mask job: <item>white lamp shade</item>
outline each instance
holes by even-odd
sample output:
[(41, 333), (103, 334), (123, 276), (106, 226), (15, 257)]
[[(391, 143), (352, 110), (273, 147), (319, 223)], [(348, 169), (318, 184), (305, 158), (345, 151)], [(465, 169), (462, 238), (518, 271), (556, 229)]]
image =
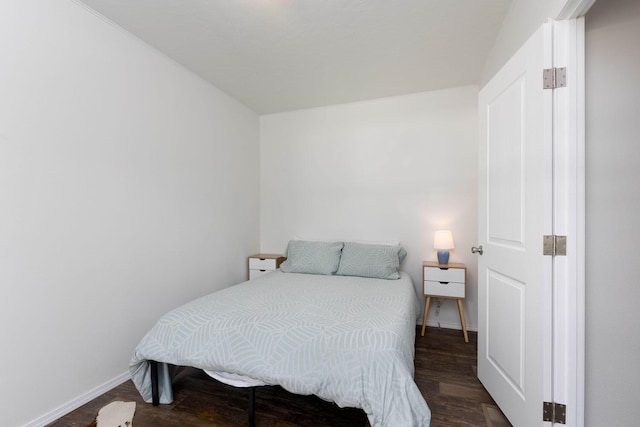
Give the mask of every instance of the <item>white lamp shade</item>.
[(452, 249), (455, 247), (451, 231), (449, 230), (441, 230), (435, 232), (434, 239), (434, 249)]

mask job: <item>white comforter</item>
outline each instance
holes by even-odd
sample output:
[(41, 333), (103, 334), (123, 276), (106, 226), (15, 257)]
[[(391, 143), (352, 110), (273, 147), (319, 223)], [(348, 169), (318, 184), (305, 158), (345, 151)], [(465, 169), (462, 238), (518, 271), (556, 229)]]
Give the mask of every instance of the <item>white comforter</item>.
[[(313, 394), (342, 406), (363, 408), (372, 426), (429, 426), (430, 411), (413, 379), (415, 326), (419, 305), (411, 279), (404, 272), (399, 280), (391, 280), (284, 273), (277, 271), (255, 279), (202, 297), (166, 314), (138, 344), (130, 366), (133, 380), (145, 401), (151, 402), (151, 384), (148, 360), (235, 374), (254, 379), (267, 384), (279, 385), (291, 392), (304, 395)], [(167, 365), (160, 369), (160, 403), (170, 403), (173, 399)]]

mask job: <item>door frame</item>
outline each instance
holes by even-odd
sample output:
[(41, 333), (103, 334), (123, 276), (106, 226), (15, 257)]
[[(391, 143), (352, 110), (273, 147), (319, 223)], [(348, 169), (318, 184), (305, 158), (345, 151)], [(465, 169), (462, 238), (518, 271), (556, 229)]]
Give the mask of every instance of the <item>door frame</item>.
[(554, 21), (554, 67), (566, 66), (569, 72), (567, 90), (554, 90), (553, 124), (554, 128), (553, 185), (554, 234), (567, 235), (567, 257), (554, 257), (553, 264), (554, 285), (553, 294), (553, 347), (552, 400), (567, 405), (566, 426), (584, 427), (585, 371), (585, 244), (586, 240), (585, 221), (585, 60), (584, 16), (597, 0), (565, 0)]
[[(585, 340), (585, 144), (585, 102), (584, 17), (553, 21), (553, 67), (567, 67), (567, 86), (553, 91), (553, 234), (567, 236), (567, 256), (553, 256), (553, 301), (552, 305), (553, 330), (552, 359), (553, 368), (550, 401), (565, 404), (567, 425), (584, 426)], [(572, 2), (572, 10), (583, 13), (593, 4), (594, 0)]]
[[(566, 0), (564, 5), (556, 17), (561, 24), (574, 22), (568, 28), (564, 28), (564, 44), (575, 47), (575, 53), (567, 58), (567, 66), (575, 69), (575, 85), (570, 86), (565, 98), (561, 97), (557, 100), (566, 106), (565, 115), (553, 118), (559, 127), (570, 128), (563, 143), (568, 151), (563, 168), (559, 163), (557, 172), (561, 178), (557, 185), (566, 184), (571, 193), (566, 194), (570, 228), (567, 232), (574, 237), (568, 244), (566, 262), (558, 264), (554, 263), (554, 272), (566, 274), (567, 280), (565, 292), (561, 292), (554, 304), (555, 314), (561, 316), (568, 345), (563, 358), (554, 351), (554, 365), (562, 367), (563, 387), (554, 385), (554, 396), (562, 396), (564, 391), (567, 407), (567, 424), (579, 427), (584, 426), (585, 376), (585, 316), (586, 309), (585, 290), (585, 244), (586, 240), (585, 217), (585, 143), (586, 139), (585, 122), (585, 31), (584, 16), (597, 0)], [(560, 231), (561, 224), (557, 224)]]

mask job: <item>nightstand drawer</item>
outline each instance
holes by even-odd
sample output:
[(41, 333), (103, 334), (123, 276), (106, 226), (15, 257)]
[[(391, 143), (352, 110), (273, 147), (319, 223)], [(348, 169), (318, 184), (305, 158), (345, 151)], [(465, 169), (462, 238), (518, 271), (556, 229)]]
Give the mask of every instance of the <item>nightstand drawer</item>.
[(249, 269), (254, 270), (277, 270), (277, 259), (271, 259), (249, 258)]
[(250, 269), (249, 272), (249, 280), (252, 280), (269, 273), (273, 271), (274, 270), (266, 270)]
[(257, 254), (248, 257), (248, 266), (249, 280), (251, 280), (278, 269), (280, 265), (286, 258), (278, 254)]
[(425, 280), (424, 283), (424, 294), (428, 295), (455, 298), (465, 298), (465, 283), (455, 282), (441, 282), (437, 281)]
[(451, 268), (443, 269), (435, 267), (424, 267), (424, 279), (426, 280), (440, 282), (454, 282), (465, 283), (465, 268)]

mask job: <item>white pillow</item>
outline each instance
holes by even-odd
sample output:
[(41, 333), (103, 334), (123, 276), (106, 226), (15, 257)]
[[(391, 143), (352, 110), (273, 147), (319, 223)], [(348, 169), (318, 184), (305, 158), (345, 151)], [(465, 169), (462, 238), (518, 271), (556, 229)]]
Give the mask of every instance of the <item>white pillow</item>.
[(319, 242), (299, 240), (293, 240), (289, 242), (286, 253), (287, 260), (280, 265), (280, 271), (287, 273), (301, 273), (314, 274), (333, 275), (338, 270), (343, 242)]
[(399, 266), (406, 256), (406, 251), (399, 245), (392, 246), (388, 245), (365, 244), (354, 242), (345, 242), (342, 251), (339, 268), (335, 274), (346, 276), (355, 276), (386, 279), (400, 279)]

